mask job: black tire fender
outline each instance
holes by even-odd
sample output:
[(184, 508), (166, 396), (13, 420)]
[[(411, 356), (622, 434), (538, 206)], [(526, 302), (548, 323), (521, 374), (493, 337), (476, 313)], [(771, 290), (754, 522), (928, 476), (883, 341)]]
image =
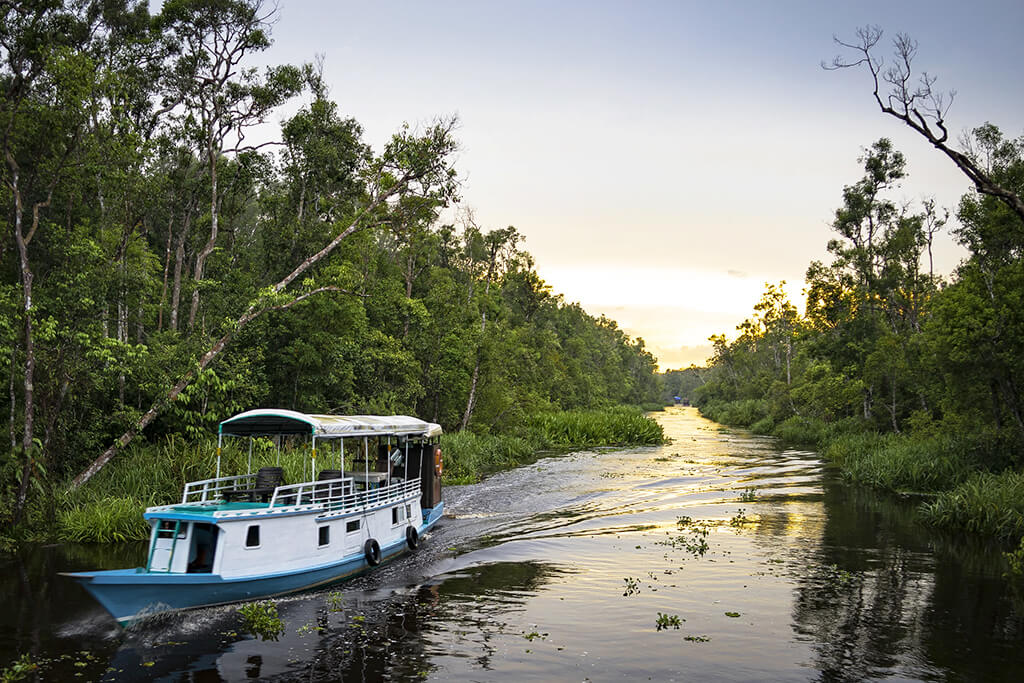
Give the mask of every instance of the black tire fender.
[(366, 541), (363, 549), (366, 560), (369, 566), (376, 566), (380, 564), (381, 560), (381, 550), (377, 541), (371, 538)]
[(406, 529), (406, 542), (409, 549), (413, 550), (417, 549), (419, 542), (419, 536), (416, 528), (412, 526), (408, 526)]

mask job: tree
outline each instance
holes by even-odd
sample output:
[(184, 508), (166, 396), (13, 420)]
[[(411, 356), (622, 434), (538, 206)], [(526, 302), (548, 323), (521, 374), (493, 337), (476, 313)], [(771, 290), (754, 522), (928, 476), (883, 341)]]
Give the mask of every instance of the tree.
[(62, 181), (92, 115), (93, 91), (97, 85), (95, 64), (86, 51), (93, 30), (94, 16), (84, 8), (65, 8), (59, 4), (18, 2), (0, 5), (0, 84), (3, 94), (0, 104), (0, 151), (4, 156), (3, 182), (10, 196), (13, 236), (17, 252), (21, 285), (22, 342), (24, 346), (23, 383), (22, 475), (13, 515), (16, 524), (23, 509), (33, 468), (32, 452), (35, 442), (35, 386), (36, 358), (33, 289), (34, 276), (29, 248), (42, 224), (44, 211), (50, 207), (57, 186)]
[[(977, 414), (979, 405), (989, 405), (988, 415), (997, 429), (1008, 423), (1024, 431), (1024, 321), (1022, 314), (1024, 286), (1024, 222), (999, 198), (971, 193), (962, 198), (958, 212), (961, 225), (956, 232), (959, 241), (970, 250), (970, 258), (958, 268), (956, 282), (944, 289), (936, 301), (934, 316), (925, 329), (929, 350), (936, 356), (938, 373), (945, 381), (945, 403), (963, 415)], [(974, 130), (968, 145), (983, 162), (987, 173), (1016, 195), (1024, 194), (1024, 139), (1006, 140), (996, 126), (986, 124)]]
[[(919, 45), (906, 34), (898, 33), (893, 41), (894, 51), (892, 63), (888, 65), (875, 51), (883, 36), (883, 30), (877, 26), (866, 26), (856, 30), (857, 42), (847, 43), (834, 36), (836, 44), (858, 53), (860, 57), (852, 61), (837, 55), (830, 64), (823, 62), (822, 67), (830, 70), (866, 66), (872, 77), (874, 98), (882, 112), (898, 119), (922, 136), (937, 149), (947, 156), (972, 182), (979, 193), (998, 198), (1024, 222), (1024, 202), (1020, 194), (1000, 183), (989, 174), (972, 154), (959, 151), (949, 146), (949, 136), (945, 118), (956, 94), (952, 92), (945, 93), (935, 89), (937, 78), (923, 71), (917, 79), (912, 69)], [(882, 95), (881, 90), (887, 84), (889, 92)]]
[(438, 122), (417, 136), (406, 127), (394, 135), (381, 154), (370, 161), (361, 174), (367, 193), (356, 215), (341, 226), (336, 236), (318, 251), (301, 262), (287, 275), (273, 286), (265, 288), (206, 351), (194, 359), (194, 365), (165, 393), (160, 396), (130, 429), (73, 480), (72, 489), (80, 486), (97, 472), (141, 431), (203, 371), (218, 358), (241, 329), (267, 311), (288, 309), (317, 294), (328, 291), (342, 291), (333, 284), (319, 285), (314, 278), (305, 278), (305, 291), (297, 295), (289, 295), (285, 290), (333, 252), (345, 239), (380, 222), (389, 202), (402, 195), (418, 194), (444, 205), (456, 198), (457, 182), (455, 171), (451, 166), (451, 157), (457, 147), (453, 132), (457, 121), (453, 118)]
[(195, 282), (188, 322), (189, 332), (195, 323), (200, 299), (200, 284), (205, 276), (207, 260), (217, 246), (221, 194), (218, 182), (218, 166), (224, 154), (237, 154), (253, 147), (245, 144), (247, 128), (263, 123), (266, 115), (302, 88), (302, 71), (292, 66), (272, 67), (261, 79), (255, 69), (242, 69), (242, 62), (251, 53), (264, 50), (271, 45), (267, 31), (275, 10), (265, 11), (260, 0), (168, 0), (157, 23), (177, 57), (169, 70), (164, 101), (180, 137), (194, 145), (206, 164), (209, 181), (209, 237), (196, 256), (193, 274)]

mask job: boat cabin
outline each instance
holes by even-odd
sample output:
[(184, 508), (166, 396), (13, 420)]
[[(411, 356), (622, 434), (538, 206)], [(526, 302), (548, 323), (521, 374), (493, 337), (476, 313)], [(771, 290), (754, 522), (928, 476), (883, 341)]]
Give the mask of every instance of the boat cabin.
[[(225, 578), (262, 576), (302, 570), (338, 562), (339, 558), (356, 557), (372, 565), (391, 552), (415, 545), (419, 531), (430, 527), (442, 510), (440, 481), (443, 465), (437, 439), (441, 431), (438, 425), (406, 416), (347, 416), (309, 415), (292, 411), (260, 409), (243, 413), (220, 423), (215, 478), (187, 483), (180, 503), (149, 508), (144, 515), (152, 527), (146, 571), (174, 574), (215, 574)], [(252, 438), (271, 437), (280, 445), (283, 439), (303, 436), (311, 439), (307, 481), (287, 483), (280, 465), (252, 470)], [(221, 476), (221, 453), (225, 438), (249, 438), (249, 470), (246, 474)]]

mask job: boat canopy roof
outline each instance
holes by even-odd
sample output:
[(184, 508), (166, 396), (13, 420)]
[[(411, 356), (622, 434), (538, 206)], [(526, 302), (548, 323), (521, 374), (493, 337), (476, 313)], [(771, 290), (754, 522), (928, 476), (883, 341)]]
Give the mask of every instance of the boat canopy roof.
[(301, 434), (312, 435), (318, 439), (363, 436), (387, 436), (432, 437), (442, 434), (441, 426), (403, 415), (387, 416), (360, 415), (348, 416), (306, 414), (284, 409), (255, 409), (238, 414), (220, 423), (219, 430), (221, 435), (242, 436), (263, 436)]

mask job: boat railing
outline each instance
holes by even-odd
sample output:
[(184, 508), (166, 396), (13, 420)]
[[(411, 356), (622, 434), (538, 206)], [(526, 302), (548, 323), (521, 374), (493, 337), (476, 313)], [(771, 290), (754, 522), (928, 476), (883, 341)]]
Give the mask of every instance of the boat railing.
[(228, 491), (251, 488), (255, 484), (256, 474), (252, 473), (243, 475), (216, 478), (186, 483), (182, 500), (182, 504), (204, 502), (216, 500), (223, 498), (223, 492)]
[(277, 487), (270, 501), (269, 507), (299, 505), (321, 505), (329, 511), (366, 508), (400, 502), (420, 493), (420, 479), (397, 482), (362, 491), (355, 491), (353, 478), (339, 478), (312, 482), (307, 482)]

